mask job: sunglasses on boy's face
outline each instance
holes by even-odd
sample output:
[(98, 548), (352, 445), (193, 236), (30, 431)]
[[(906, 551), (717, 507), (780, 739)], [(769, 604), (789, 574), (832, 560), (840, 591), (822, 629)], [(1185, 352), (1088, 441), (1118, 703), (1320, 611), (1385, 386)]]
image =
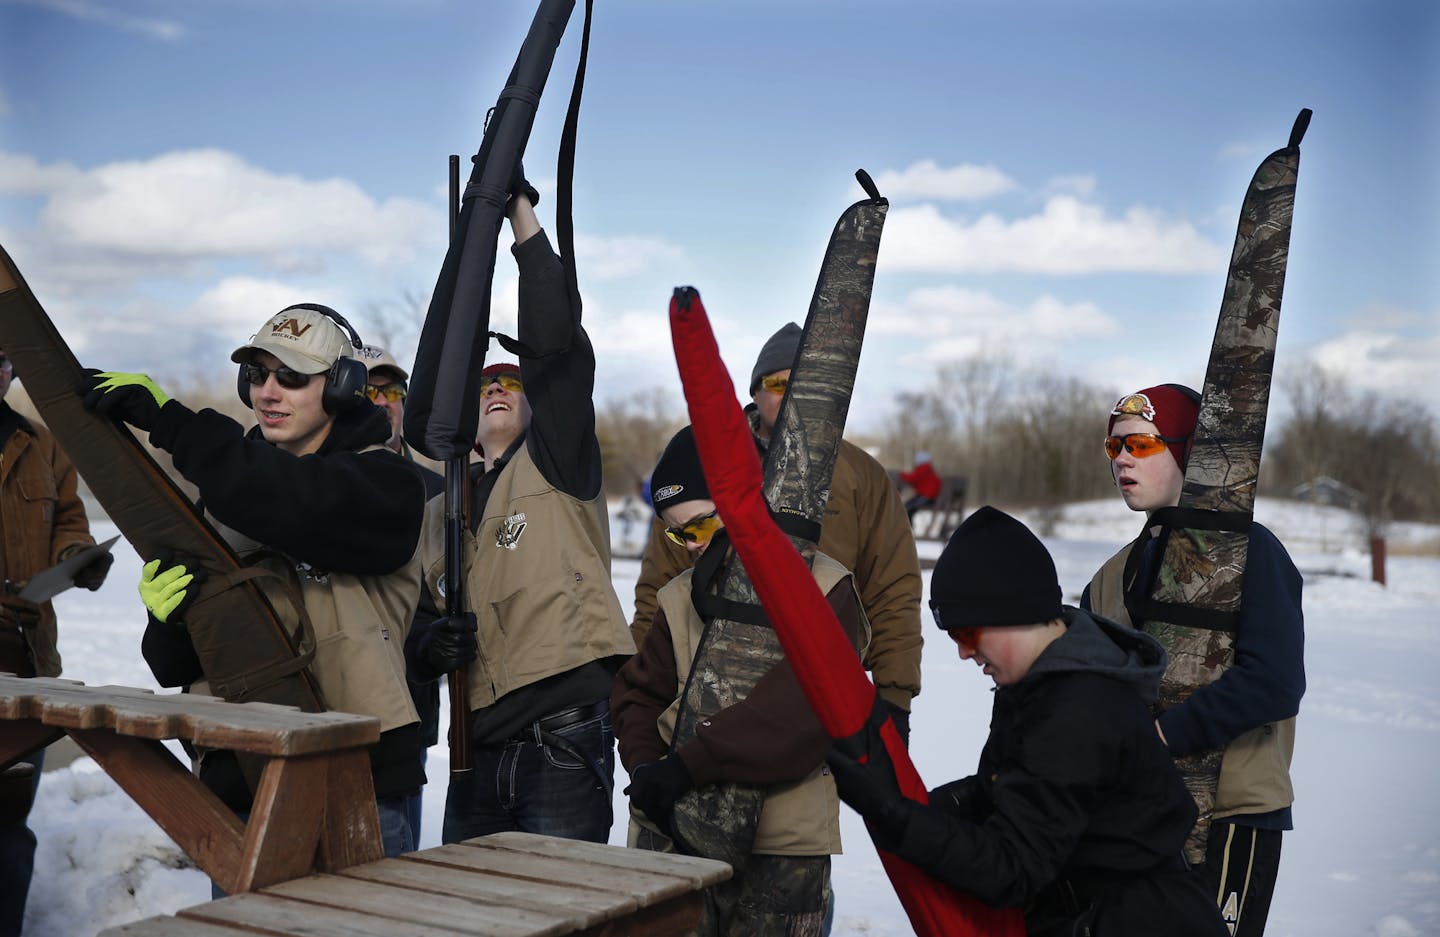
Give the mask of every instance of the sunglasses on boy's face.
[(508, 374), (501, 374), (482, 377), (480, 387), (482, 393), (493, 383), (497, 383), (506, 391), (513, 393), (523, 393), (524, 389), (523, 383), (518, 375)]
[(929, 604), (936, 623), (950, 635), (952, 639), (971, 652), (975, 652), (982, 626), (947, 627), (942, 616), (941, 607), (932, 600)]
[(270, 369), (254, 363), (241, 364), (241, 374), (245, 381), (254, 386), (259, 387), (264, 385), (268, 379), (269, 375), (274, 374), (280, 386), (289, 389), (299, 389), (307, 386), (314, 375), (301, 373), (283, 365), (275, 369)]
[(1132, 433), (1121, 436), (1113, 435), (1106, 437), (1103, 446), (1109, 459), (1114, 460), (1121, 454), (1122, 450), (1127, 451), (1137, 458), (1147, 458), (1165, 451), (1168, 444), (1184, 442), (1185, 437), (1173, 438), (1151, 433)]
[(383, 385), (366, 384), (366, 394), (370, 401), (377, 403), (382, 396), (386, 401), (393, 403), (404, 400), (407, 392), (403, 384), (396, 382)]
[(788, 376), (771, 375), (761, 378), (761, 386), (767, 391), (777, 395), (781, 395), (785, 394), (788, 387)]
[(677, 527), (665, 527), (665, 535), (677, 545), (685, 546), (687, 542), (706, 545), (723, 526), (715, 511), (693, 519)]

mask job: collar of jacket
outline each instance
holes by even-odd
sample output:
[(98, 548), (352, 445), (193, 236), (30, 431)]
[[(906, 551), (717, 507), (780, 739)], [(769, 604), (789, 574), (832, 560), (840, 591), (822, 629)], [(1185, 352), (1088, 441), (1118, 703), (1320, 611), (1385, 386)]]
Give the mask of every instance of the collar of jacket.
[[(366, 407), (356, 407), (343, 411), (335, 416), (329, 432), (316, 454), (322, 456), (343, 452), (359, 451), (374, 445), (383, 445), (390, 439), (391, 431), (388, 417), (384, 410), (373, 405)], [(247, 438), (264, 440), (262, 429), (257, 424), (247, 432)]]

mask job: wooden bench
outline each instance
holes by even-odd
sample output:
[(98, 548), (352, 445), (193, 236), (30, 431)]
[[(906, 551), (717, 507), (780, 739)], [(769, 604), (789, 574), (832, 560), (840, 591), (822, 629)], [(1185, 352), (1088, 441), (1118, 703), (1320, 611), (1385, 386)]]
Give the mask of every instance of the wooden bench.
[(308, 937), (442, 937), (477, 935), (484, 937), (552, 937), (556, 935), (674, 937), (690, 933), (699, 921), (704, 888), (730, 878), (731, 868), (723, 862), (512, 832), (501, 833), (342, 869), (335, 874), (313, 875), (180, 910), (176, 915), (155, 917), (105, 930), (99, 937), (252, 937), (256, 934)]
[[(0, 770), (67, 734), (141, 806), (190, 858), (226, 892), (237, 894), (318, 871), (335, 871), (383, 857), (368, 751), (380, 734), (378, 718), (335, 712), (307, 713), (291, 707), (259, 703), (235, 704), (192, 694), (157, 694), (143, 689), (113, 686), (91, 687), (70, 680), (0, 676)], [(229, 749), (252, 754), (264, 761), (249, 822), (242, 821), (161, 743), (167, 739), (184, 739), (200, 747)]]
[(917, 536), (927, 539), (944, 540), (959, 524), (963, 515), (968, 484), (967, 476), (960, 475), (944, 475), (942, 479), (942, 485), (932, 506), (921, 510), (928, 512), (928, 522), (917, 530)]

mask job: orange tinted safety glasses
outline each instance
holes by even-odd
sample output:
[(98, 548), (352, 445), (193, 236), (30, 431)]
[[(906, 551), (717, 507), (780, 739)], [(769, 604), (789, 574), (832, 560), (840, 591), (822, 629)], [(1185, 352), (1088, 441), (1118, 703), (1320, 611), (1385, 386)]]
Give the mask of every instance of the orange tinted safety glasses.
[(1173, 438), (1150, 433), (1133, 433), (1122, 436), (1112, 435), (1105, 438), (1104, 449), (1109, 459), (1115, 460), (1124, 449), (1137, 458), (1147, 458), (1165, 451), (1168, 444), (1184, 442), (1185, 437)]
[(709, 513), (693, 519), (677, 527), (667, 527), (664, 532), (670, 540), (680, 546), (685, 546), (687, 542), (706, 545), (723, 526), (715, 511)]
[(949, 633), (954, 641), (962, 647), (973, 653), (978, 649), (978, 640), (982, 630), (981, 625), (951, 629)]

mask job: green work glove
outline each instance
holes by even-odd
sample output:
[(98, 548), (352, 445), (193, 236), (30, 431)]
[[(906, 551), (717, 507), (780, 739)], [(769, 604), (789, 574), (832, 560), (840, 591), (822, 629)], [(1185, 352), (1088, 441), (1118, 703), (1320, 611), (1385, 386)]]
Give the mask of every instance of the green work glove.
[(85, 409), (118, 421), (122, 421), (146, 432), (153, 430), (160, 410), (170, 399), (146, 374), (119, 372), (104, 372), (87, 369), (77, 392), (82, 396)]
[(196, 573), (191, 573), (183, 563), (176, 563), (162, 569), (163, 563), (161, 559), (155, 559), (144, 565), (138, 588), (143, 602), (151, 616), (163, 623), (180, 624), (181, 613), (199, 590)]

